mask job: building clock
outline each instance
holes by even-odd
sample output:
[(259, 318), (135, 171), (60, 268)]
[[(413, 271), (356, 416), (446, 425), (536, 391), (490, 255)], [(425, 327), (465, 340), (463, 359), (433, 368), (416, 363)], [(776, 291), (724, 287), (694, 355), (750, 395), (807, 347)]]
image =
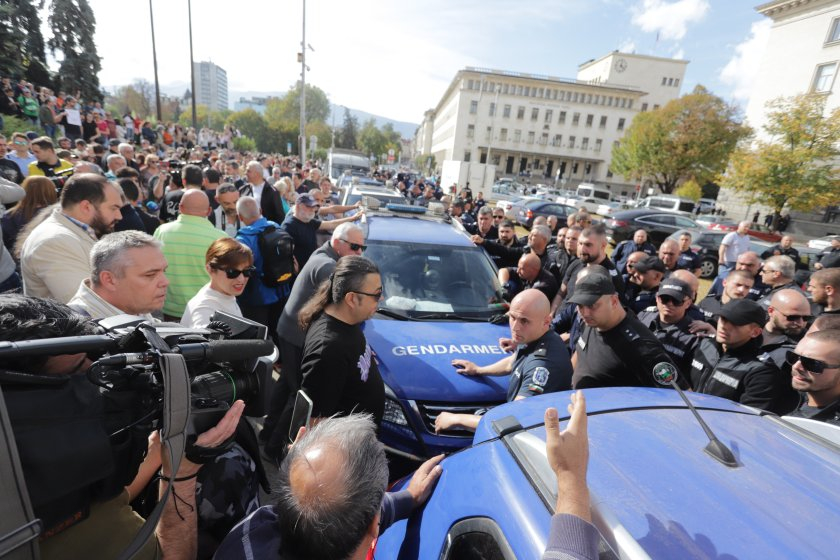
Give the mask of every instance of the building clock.
[(619, 72), (623, 72), (627, 67), (627, 61), (623, 58), (618, 58), (615, 63), (614, 66), (616, 71)]

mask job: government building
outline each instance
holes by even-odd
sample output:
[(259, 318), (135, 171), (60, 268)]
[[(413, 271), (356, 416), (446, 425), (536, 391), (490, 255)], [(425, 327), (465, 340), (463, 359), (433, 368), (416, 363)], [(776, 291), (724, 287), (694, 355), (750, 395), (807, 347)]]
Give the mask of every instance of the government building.
[(489, 163), (495, 166), (497, 178), (519, 176), (530, 177), (531, 183), (548, 183), (572, 189), (582, 182), (589, 182), (608, 187), (616, 196), (632, 196), (636, 185), (609, 170), (612, 151), (638, 112), (656, 109), (679, 96), (688, 61), (616, 52), (579, 65), (576, 80), (489, 69), (468, 67), (457, 73), (435, 108), (427, 111), (414, 137), (416, 156), (433, 156), (438, 170), (444, 160)]

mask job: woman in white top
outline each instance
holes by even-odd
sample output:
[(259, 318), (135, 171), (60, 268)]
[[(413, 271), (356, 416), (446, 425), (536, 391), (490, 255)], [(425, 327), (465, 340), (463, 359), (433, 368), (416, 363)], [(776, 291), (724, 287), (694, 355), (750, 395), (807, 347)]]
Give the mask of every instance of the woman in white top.
[(210, 282), (201, 288), (197, 294), (188, 302), (180, 323), (186, 327), (203, 328), (209, 324), (211, 316), (218, 310), (236, 316), (243, 316), (236, 302), (236, 297), (242, 293), (249, 279), (255, 272), (253, 264), (253, 254), (249, 248), (233, 238), (227, 237), (215, 240), (206, 253), (206, 268), (210, 277)]

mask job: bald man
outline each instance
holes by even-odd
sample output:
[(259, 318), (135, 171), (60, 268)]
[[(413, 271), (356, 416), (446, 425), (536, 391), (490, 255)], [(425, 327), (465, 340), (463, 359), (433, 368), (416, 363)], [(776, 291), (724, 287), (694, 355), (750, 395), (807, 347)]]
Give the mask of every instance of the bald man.
[(163, 252), (168, 264), (167, 275), (170, 279), (163, 311), (166, 321), (179, 321), (187, 303), (209, 279), (205, 266), (205, 256), (208, 248), (217, 238), (228, 237), (226, 233), (214, 227), (207, 218), (211, 210), (208, 197), (203, 191), (195, 189), (184, 190), (179, 206), (179, 215), (175, 221), (160, 226), (154, 233), (154, 237), (163, 243)]
[(558, 280), (547, 270), (542, 268), (540, 258), (532, 252), (521, 255), (517, 267), (510, 267), (499, 269), (498, 278), (505, 291), (506, 299), (509, 301), (522, 291), (532, 288), (539, 290), (552, 302), (559, 289)]
[[(516, 346), (516, 352), (490, 365), (480, 366), (468, 360), (455, 359), (452, 363), (458, 374), (470, 376), (499, 376), (511, 373), (507, 396), (508, 402), (546, 393), (571, 389), (572, 368), (567, 347), (559, 335), (550, 328), (551, 319), (549, 299), (538, 289), (525, 289), (513, 299), (509, 312), (509, 321), (512, 339)], [(475, 430), (481, 418), (477, 415), (442, 413), (436, 418), (435, 427), (437, 433), (446, 432), (455, 428)]]
[(783, 371), (790, 372), (790, 366), (785, 363), (786, 351), (794, 349), (796, 344), (804, 335), (807, 327), (812, 317), (810, 304), (806, 297), (799, 291), (790, 289), (784, 289), (774, 293), (769, 302), (768, 311), (769, 319), (765, 325), (763, 336), (762, 351), (768, 353), (775, 364)]

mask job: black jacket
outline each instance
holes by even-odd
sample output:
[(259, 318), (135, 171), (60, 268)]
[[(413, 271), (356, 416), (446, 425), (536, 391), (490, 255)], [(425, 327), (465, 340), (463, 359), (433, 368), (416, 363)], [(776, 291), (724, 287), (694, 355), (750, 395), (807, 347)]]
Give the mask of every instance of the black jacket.
[[(267, 181), (265, 181), (260, 201), (261, 212), (263, 216), (270, 221), (280, 224), (284, 221), (285, 215), (278, 191)], [(250, 184), (246, 183), (239, 189), (240, 195), (245, 196), (253, 196), (253, 191)]]
[(786, 412), (784, 404), (786, 390), (790, 385), (790, 377), (783, 374), (773, 363), (769, 355), (761, 352), (762, 338), (758, 337), (740, 347), (727, 352), (712, 338), (702, 338), (692, 360), (691, 377), (691, 385), (696, 392), (718, 396), (753, 407), (778, 413)]

